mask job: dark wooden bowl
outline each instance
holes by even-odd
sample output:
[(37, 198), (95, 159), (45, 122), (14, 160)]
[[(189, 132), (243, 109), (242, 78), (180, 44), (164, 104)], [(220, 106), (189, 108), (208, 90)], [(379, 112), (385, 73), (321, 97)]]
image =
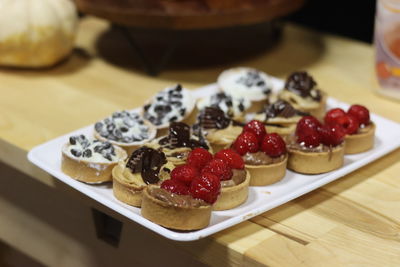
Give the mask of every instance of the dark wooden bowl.
[(248, 25), (268, 21), (288, 14), (300, 8), (303, 4), (305, 0), (75, 0), (80, 11), (106, 19), (114, 23), (126, 26), (150, 28), (158, 28), (182, 30), (219, 28), (240, 25)]

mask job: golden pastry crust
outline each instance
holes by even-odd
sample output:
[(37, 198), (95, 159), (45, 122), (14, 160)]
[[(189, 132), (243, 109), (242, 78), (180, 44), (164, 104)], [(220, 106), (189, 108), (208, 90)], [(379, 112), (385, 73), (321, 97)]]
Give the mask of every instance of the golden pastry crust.
[(197, 207), (182, 207), (174, 206), (168, 203), (162, 201), (152, 196), (149, 192), (150, 186), (143, 191), (141, 214), (145, 218), (155, 223), (170, 229), (181, 230), (196, 230), (204, 228), (208, 226), (210, 221), (211, 216), (212, 206), (210, 205), (203, 206)]
[(304, 98), (294, 93), (287, 90), (282, 90), (282, 91), (279, 96), (279, 98), (288, 102), (296, 109), (301, 111), (306, 112), (315, 117), (322, 119), (325, 113), (326, 109), (327, 94), (322, 92), (322, 98), (320, 102), (312, 100), (314, 99), (308, 98)]
[(375, 131), (376, 127), (374, 123), (370, 123), (363, 132), (351, 135), (346, 135), (345, 140), (346, 143), (345, 148), (345, 154), (354, 154), (364, 152), (369, 150), (373, 148), (374, 144)]
[(233, 126), (231, 125), (224, 129), (209, 129), (205, 130), (206, 132), (205, 138), (210, 144), (214, 153), (226, 148), (229, 148), (231, 145), (236, 139), (238, 135), (242, 132), (243, 128), (239, 126)]
[(127, 153), (129, 155), (135, 150), (154, 139), (155, 138), (157, 133), (157, 129), (148, 121), (144, 119), (143, 120), (145, 124), (145, 125), (149, 127), (149, 138), (143, 140), (139, 142), (125, 143), (115, 141), (107, 139), (103, 137), (95, 130), (94, 131), (94, 137), (99, 140), (102, 141), (107, 141), (114, 145), (118, 146), (124, 149)]
[(246, 171), (246, 176), (245, 180), (241, 183), (237, 185), (229, 187), (223, 187), (221, 188), (221, 192), (217, 200), (214, 204), (212, 209), (218, 211), (222, 210), (226, 210), (234, 208), (240, 205), (246, 201), (248, 196), (248, 189), (250, 182), (251, 179), (249, 171)]
[[(98, 183), (107, 182), (112, 180), (112, 169), (117, 165), (118, 161), (103, 163), (88, 162), (87, 160), (74, 158), (69, 155), (65, 152), (67, 148), (68, 144), (64, 144), (62, 151), (61, 168), (62, 172), (68, 175), (72, 178), (86, 183)], [(115, 146), (115, 150), (118, 160), (123, 161), (127, 157), (127, 153), (121, 148)]]
[(276, 163), (265, 165), (250, 165), (246, 164), (245, 166), (246, 170), (250, 173), (250, 186), (264, 186), (272, 184), (277, 182), (281, 180), (285, 176), (286, 172), (286, 168), (288, 160), (288, 155), (286, 155), (282, 161)]
[[(139, 207), (141, 206), (142, 198), (142, 192), (147, 186), (143, 181), (140, 173), (132, 173), (129, 169), (125, 167), (125, 162), (121, 162), (116, 166), (112, 169), (113, 187), (113, 193), (116, 198), (120, 201), (132, 206)], [(169, 174), (162, 172), (160, 175), (160, 181), (167, 179), (169, 179)], [(173, 169), (173, 164), (168, 163), (163, 166)]]
[(343, 166), (344, 158), (345, 145), (344, 143), (340, 145), (332, 148), (331, 151), (321, 152), (316, 152), (302, 151), (297, 149), (293, 149), (289, 148), (289, 156), (287, 168), (295, 172), (306, 174), (316, 174), (325, 173), (339, 168)]

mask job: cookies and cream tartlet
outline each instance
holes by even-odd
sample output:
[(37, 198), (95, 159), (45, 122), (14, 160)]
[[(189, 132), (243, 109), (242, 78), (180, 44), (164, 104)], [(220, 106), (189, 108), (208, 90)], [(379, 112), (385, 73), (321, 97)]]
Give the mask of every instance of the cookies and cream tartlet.
[(124, 149), (130, 154), (134, 150), (145, 144), (155, 138), (157, 131), (155, 127), (148, 121), (143, 118), (138, 112), (130, 111), (117, 111), (110, 116), (102, 120), (95, 123), (94, 128), (94, 136), (100, 140), (107, 141)]
[(88, 183), (98, 183), (110, 181), (112, 180), (111, 172), (114, 166), (116, 166), (119, 161), (124, 161), (128, 154), (122, 149), (117, 146), (112, 145), (110, 142), (105, 142), (95, 139), (86, 137), (85, 135), (77, 135), (70, 137), (68, 142), (62, 148), (61, 170), (66, 174), (77, 180)]
[(185, 120), (189, 118), (195, 106), (195, 100), (189, 90), (185, 89), (179, 84), (171, 87), (166, 88), (155, 95), (142, 109), (142, 113), (144, 118), (149, 121), (158, 129), (162, 129), (168, 127), (170, 123), (175, 122), (180, 122)]

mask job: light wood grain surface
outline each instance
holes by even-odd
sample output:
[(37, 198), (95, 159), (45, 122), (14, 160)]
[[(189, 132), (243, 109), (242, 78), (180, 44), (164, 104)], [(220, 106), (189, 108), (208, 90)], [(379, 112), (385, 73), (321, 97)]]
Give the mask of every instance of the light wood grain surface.
[[(383, 98), (374, 93), (373, 48), (369, 45), (325, 34), (318, 33), (293, 25), (286, 25), (282, 40), (274, 47), (218, 65), (171, 65), (156, 78), (147, 76), (138, 68), (126, 43), (117, 33), (110, 33), (108, 23), (90, 17), (82, 20), (77, 41), (77, 48), (71, 58), (53, 69), (36, 71), (0, 69), (0, 160), (52, 187), (52, 190), (67, 191), (65, 187), (59, 185), (50, 177), (27, 162), (25, 153), (34, 146), (100, 119), (114, 111), (138, 106), (160, 89), (177, 82), (189, 88), (195, 88), (215, 81), (220, 70), (239, 65), (255, 67), (282, 78), (295, 70), (308, 70), (325, 91), (342, 101), (365, 104), (375, 113), (400, 122), (400, 103)], [(326, 186), (241, 224), (199, 241), (182, 243), (163, 240), (161, 241), (211, 266), (400, 266), (400, 149)], [(147, 243), (156, 244), (161, 240), (135, 224), (130, 222), (130, 229), (134, 229), (135, 235), (148, 237)], [(90, 199), (83, 202), (95, 205)], [(204, 51), (204, 58), (210, 51)]]

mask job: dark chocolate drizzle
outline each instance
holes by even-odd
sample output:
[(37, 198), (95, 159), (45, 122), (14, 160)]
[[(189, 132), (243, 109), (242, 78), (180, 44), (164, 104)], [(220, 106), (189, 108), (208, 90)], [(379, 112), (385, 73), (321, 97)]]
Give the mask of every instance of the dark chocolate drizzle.
[(204, 139), (196, 140), (191, 137), (191, 131), (190, 126), (184, 123), (180, 122), (174, 122), (170, 124), (168, 136), (165, 137), (159, 140), (159, 144), (164, 147), (172, 148), (184, 147), (188, 147), (193, 149), (197, 147), (202, 147), (208, 150), (208, 147)]
[[(308, 73), (303, 71), (304, 72), (295, 72), (290, 75), (287, 80), (285, 85), (285, 89), (301, 96), (302, 97), (310, 97), (316, 101), (320, 101), (321, 99), (321, 91), (315, 88), (317, 84), (314, 80)], [(312, 95), (310, 91), (315, 90), (315, 95)]]
[(226, 116), (225, 114), (221, 109), (213, 107), (206, 107), (206, 108), (202, 110), (199, 116), (199, 121), (201, 128), (206, 129), (223, 129), (227, 128), (230, 124), (231, 123), (231, 119), (227, 117)]
[(279, 100), (271, 104), (265, 106), (263, 110), (259, 112), (260, 114), (264, 113), (265, 115), (265, 121), (268, 121), (268, 119), (278, 117), (289, 118), (295, 116), (304, 116), (309, 115), (308, 113), (300, 111), (294, 108), (289, 102), (283, 100)]
[(159, 182), (159, 173), (162, 166), (167, 163), (167, 161), (164, 153), (154, 149), (147, 147), (141, 147), (133, 152), (128, 161), (126, 167), (130, 169), (134, 173), (141, 173), (143, 181), (147, 184), (154, 184)]

